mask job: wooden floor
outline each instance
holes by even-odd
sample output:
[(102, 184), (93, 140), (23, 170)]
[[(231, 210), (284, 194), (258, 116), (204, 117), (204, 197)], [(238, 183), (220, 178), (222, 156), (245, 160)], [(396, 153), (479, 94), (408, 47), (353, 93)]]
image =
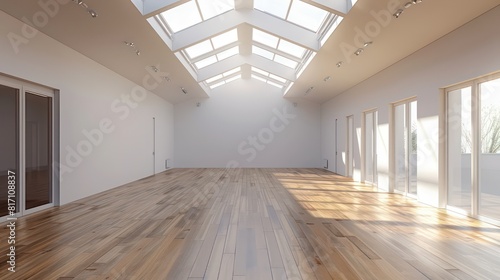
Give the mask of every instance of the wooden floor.
[(174, 169), (61, 207), (48, 210), (19, 219), (17, 231), (17, 265), (15, 275), (7, 271), (6, 257), (8, 232), (4, 225), (0, 233), (0, 279), (233, 279), (237, 280), (288, 279), (500, 279), (500, 228), (423, 205), (399, 195), (376, 192), (371, 188), (319, 169)]

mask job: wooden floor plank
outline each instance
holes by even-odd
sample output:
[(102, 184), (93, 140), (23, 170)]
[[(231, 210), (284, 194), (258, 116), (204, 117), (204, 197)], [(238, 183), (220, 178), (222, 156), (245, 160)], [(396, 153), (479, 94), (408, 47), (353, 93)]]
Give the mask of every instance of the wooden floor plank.
[(200, 279), (238, 280), (253, 279), (474, 279), (497, 279), (500, 274), (500, 228), (492, 225), (421, 204), (412, 199), (396, 194), (389, 194), (321, 169), (173, 169), (66, 205), (45, 210), (18, 219), (16, 225), (16, 273), (7, 273), (8, 229), (4, 223), (0, 230), (0, 253), (0, 279), (171, 279), (175, 280)]

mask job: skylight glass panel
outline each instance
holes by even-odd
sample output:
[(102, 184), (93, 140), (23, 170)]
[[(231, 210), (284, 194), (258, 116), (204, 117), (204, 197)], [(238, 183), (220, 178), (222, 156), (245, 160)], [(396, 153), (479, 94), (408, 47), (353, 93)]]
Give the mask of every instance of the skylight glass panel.
[(214, 37), (211, 40), (215, 49), (222, 47), (235, 42), (238, 40), (237, 29), (234, 29)]
[(209, 89), (213, 89), (216, 88), (225, 84), (225, 81), (220, 81), (222, 82), (219, 82), (215, 84), (208, 86), (211, 88)]
[(312, 31), (317, 32), (328, 14), (328, 12), (316, 7), (298, 0), (294, 0), (291, 7), (287, 20)]
[(286, 16), (290, 5), (291, 0), (254, 0), (254, 8), (281, 18), (285, 19)]
[(272, 85), (281, 89), (282, 87), (283, 89), (283, 85), (278, 84), (271, 81), (267, 81), (268, 84)]
[(224, 81), (227, 83), (228, 83), (241, 78), (241, 75), (236, 75), (236, 76), (229, 78), (226, 80)]
[(161, 13), (161, 15), (165, 20), (173, 33), (177, 32), (184, 29), (197, 24), (201, 22), (202, 20), (197, 7), (196, 2), (193, 0), (188, 2), (187, 2), (178, 6)]
[(283, 83), (286, 83), (287, 80), (281, 77), (277, 76), (273, 74), (269, 74), (269, 77), (274, 79)]
[(252, 46), (252, 53), (256, 54), (268, 59), (273, 60), (274, 55), (275, 54), (271, 52), (255, 46)]
[(232, 48), (231, 48), (227, 50), (221, 52), (217, 54), (217, 57), (219, 61), (235, 55), (239, 53), (239, 47), (237, 46)]
[(185, 49), (186, 53), (188, 54), (191, 59), (195, 58), (199, 56), (207, 53), (213, 50), (212, 44), (211, 44), (209, 40), (207, 40), (192, 46)]
[(234, 0), (198, 0), (198, 2), (203, 18), (203, 20), (206, 20), (226, 12), (230, 10), (234, 9)]
[(199, 61), (195, 63), (195, 66), (199, 69), (200, 69), (215, 63), (217, 62), (217, 59), (215, 55)]
[(272, 48), (277, 48), (278, 44), (279, 38), (268, 33), (260, 31), (260, 30), (254, 28), (253, 31), (253, 40), (260, 43), (268, 46)]
[(269, 73), (258, 68), (254, 67), (252, 67), (251, 70), (257, 73), (261, 74), (265, 76), (268, 76), (269, 74)]
[(250, 76), (255, 79), (263, 82), (267, 82), (267, 80), (257, 75), (253, 74)]
[(292, 60), (279, 55), (276, 55), (274, 59), (274, 61), (291, 68), (295, 69), (297, 67), (298, 63), (298, 62)]
[(278, 50), (282, 51), (298, 58), (302, 58), (304, 54), (305, 50), (305, 48), (281, 39), (278, 46)]
[(227, 71), (222, 74), (224, 76), (228, 76), (230, 75), (238, 72), (241, 71), (241, 67), (236, 67), (238, 68), (235, 68), (231, 70)]
[(220, 74), (218, 75), (217, 75), (213, 77), (206, 80), (204, 81), (207, 83), (211, 83), (224, 77), (222, 76), (224, 75)]

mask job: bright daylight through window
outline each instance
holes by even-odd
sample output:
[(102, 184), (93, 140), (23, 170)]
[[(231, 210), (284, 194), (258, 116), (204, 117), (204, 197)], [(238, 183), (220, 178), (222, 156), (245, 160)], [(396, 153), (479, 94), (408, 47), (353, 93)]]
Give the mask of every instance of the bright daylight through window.
[[(251, 8), (246, 1), (224, 0), (191, 0), (189, 1), (166, 1), (166, 6), (158, 13), (148, 20), (181, 62), (205, 90), (211, 90), (234, 80), (246, 77), (261, 81), (279, 88), (286, 93), (303, 72), (319, 50), (343, 19), (339, 14), (346, 12), (333, 13), (335, 9), (324, 10), (320, 1), (314, 0), (306, 2), (298, 0), (254, 0)], [(345, 2), (348, 7), (350, 0), (335, 0)], [(316, 38), (315, 42), (309, 38)]]

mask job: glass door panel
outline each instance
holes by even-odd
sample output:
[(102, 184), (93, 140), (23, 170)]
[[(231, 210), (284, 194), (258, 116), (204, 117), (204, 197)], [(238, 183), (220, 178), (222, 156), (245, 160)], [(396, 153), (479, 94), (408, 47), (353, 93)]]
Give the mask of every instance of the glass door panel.
[(354, 127), (353, 116), (348, 116), (347, 119), (347, 135), (346, 156), (346, 176), (351, 178), (353, 177), (354, 155), (353, 147), (354, 133)]
[(480, 130), (481, 152), (479, 156), (479, 211), (479, 215), (493, 219), (500, 220), (500, 125), (500, 79), (496, 79), (485, 83), (481, 83), (479, 88), (480, 92), (480, 101), (481, 105), (480, 120)]
[[(0, 217), (4, 217), (10, 215), (8, 207), (15, 204), (15, 212), (19, 212), (19, 193), (20, 195), (19, 187), (20, 183), (19, 178), (19, 129), (19, 91), (18, 89), (0, 85), (0, 130), (2, 134), (0, 143)], [(15, 176), (15, 178), (10, 177), (8, 175)]]
[(377, 111), (365, 113), (365, 151), (364, 149), (365, 155), (364, 154), (365, 162), (365, 182), (375, 185), (377, 184), (377, 162), (376, 155), (377, 157), (376, 148), (376, 140), (377, 136), (376, 132), (377, 116)]
[(406, 192), (407, 174), (406, 164), (407, 160), (406, 154), (407, 132), (406, 134), (407, 129), (406, 124), (407, 124), (406, 117), (406, 104), (402, 104), (394, 107), (394, 127), (395, 125), (394, 135), (395, 139), (394, 143), (395, 153), (395, 190), (402, 193)]
[(26, 180), (25, 191), (25, 210), (52, 203), (52, 155), (52, 116), (52, 109), (51, 107), (52, 101), (50, 97), (41, 96), (29, 93), (26, 93), (25, 102), (25, 160), (25, 176)]
[(472, 142), (471, 99), (471, 88), (470, 86), (448, 92), (448, 113), (447, 117), (448, 129), (448, 156), (447, 160), (448, 164), (448, 205), (470, 212), (471, 208), (471, 188), (472, 180), (471, 176), (472, 166), (472, 160), (471, 156), (472, 148)]
[(408, 144), (408, 157), (408, 194), (415, 196), (417, 195), (417, 143), (418, 136), (417, 133), (417, 120), (417, 101), (413, 101), (409, 103), (409, 113), (408, 128), (410, 137), (407, 138)]

